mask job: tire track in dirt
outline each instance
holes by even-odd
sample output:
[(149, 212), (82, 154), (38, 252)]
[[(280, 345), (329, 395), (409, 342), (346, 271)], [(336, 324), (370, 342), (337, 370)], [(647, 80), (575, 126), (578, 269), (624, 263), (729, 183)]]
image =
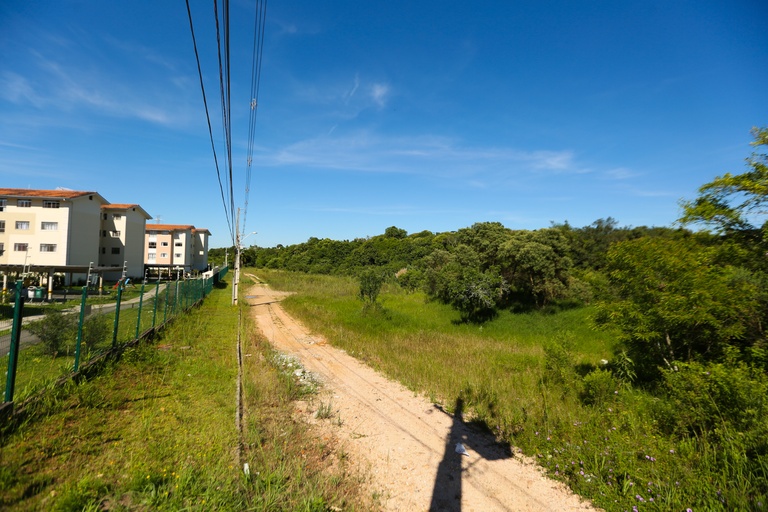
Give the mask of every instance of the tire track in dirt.
[[(563, 484), (546, 478), (531, 459), (512, 453), (486, 433), (480, 432), (399, 384), (389, 380), (344, 352), (331, 346), (286, 313), (278, 303), (286, 294), (271, 291), (266, 285), (255, 285), (249, 291), (248, 302), (260, 330), (276, 350), (293, 356), (323, 384), (323, 393), (332, 406), (334, 419), (315, 420), (309, 404), (300, 411), (325, 434), (334, 436), (347, 456), (348, 463), (369, 486), (384, 510), (421, 511), (577, 511), (596, 510), (573, 494)], [(457, 442), (465, 446), (468, 455), (460, 455), (455, 449)]]

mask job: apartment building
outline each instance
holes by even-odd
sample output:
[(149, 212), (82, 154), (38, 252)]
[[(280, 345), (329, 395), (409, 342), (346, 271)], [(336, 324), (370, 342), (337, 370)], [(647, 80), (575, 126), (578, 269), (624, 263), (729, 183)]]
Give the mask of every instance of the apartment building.
[(131, 204), (111, 205), (101, 194), (90, 191), (10, 189), (0, 187), (0, 270), (6, 278), (11, 273), (33, 272), (41, 274), (66, 273), (68, 282), (86, 276), (89, 266), (109, 279), (120, 278), (124, 263), (128, 262), (127, 275), (137, 277), (143, 274), (143, 249), (144, 225), (150, 217), (139, 205)]
[(87, 265), (91, 262), (98, 262), (99, 252), (99, 233), (101, 225), (100, 215), (102, 206), (109, 203), (97, 192), (54, 190), (0, 189), (0, 266), (10, 266), (27, 267), (31, 266), (50, 267), (59, 267), (73, 265)]
[(147, 268), (158, 272), (179, 272), (202, 271), (208, 268), (208, 240), (211, 235), (207, 229), (196, 228), (192, 225), (154, 224), (146, 224), (145, 255), (144, 260)]
[[(99, 263), (100, 267), (119, 267), (122, 274), (123, 266), (127, 276), (143, 276), (144, 270), (144, 254), (143, 247), (146, 221), (152, 218), (141, 206), (134, 204), (109, 204), (102, 206), (101, 234)], [(107, 279), (112, 279), (115, 275), (110, 275)]]

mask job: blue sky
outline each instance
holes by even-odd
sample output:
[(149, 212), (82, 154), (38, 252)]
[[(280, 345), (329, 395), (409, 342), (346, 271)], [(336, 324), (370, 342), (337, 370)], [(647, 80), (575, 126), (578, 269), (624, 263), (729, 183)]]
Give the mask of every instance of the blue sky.
[[(526, 1), (273, 1), (268, 4), (249, 196), (242, 233), (259, 232), (243, 242), (263, 246), (304, 242), (310, 237), (348, 239), (377, 235), (393, 224), (408, 231), (451, 231), (482, 221), (498, 221), (513, 229), (534, 229), (565, 221), (580, 227), (610, 215), (622, 225), (670, 225), (679, 217), (679, 199), (694, 197), (698, 187), (720, 173), (744, 171), (752, 126), (768, 126), (768, 4), (763, 0)], [(163, 223), (192, 224), (212, 230), (212, 248), (232, 244), (213, 159), (184, 1), (11, 0), (0, 3), (0, 187), (95, 190), (114, 203), (138, 203)], [(254, 16), (254, 2), (231, 0), (233, 184), (235, 205), (244, 209)], [(222, 128), (212, 2), (191, 1), (217, 152), (224, 172)]]

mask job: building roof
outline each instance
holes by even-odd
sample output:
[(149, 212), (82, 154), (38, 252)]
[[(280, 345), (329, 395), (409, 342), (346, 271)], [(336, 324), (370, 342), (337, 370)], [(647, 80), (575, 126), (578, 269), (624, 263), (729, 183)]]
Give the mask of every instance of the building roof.
[(211, 235), (210, 231), (206, 228), (193, 228), (193, 232), (202, 232), (207, 233), (210, 237)]
[(148, 220), (153, 217), (145, 211), (140, 205), (136, 204), (108, 204), (101, 206), (102, 210), (117, 210), (122, 211), (133, 210), (137, 210)]
[(89, 191), (57, 190), (40, 190), (28, 189), (6, 188), (0, 188), (0, 196), (10, 197), (14, 197), (66, 199), (70, 199), (90, 195), (96, 195), (105, 202), (107, 201), (97, 192)]
[(157, 231), (180, 231), (193, 230), (195, 229), (193, 225), (184, 225), (162, 224), (146, 224), (145, 230), (150, 231), (150, 230)]

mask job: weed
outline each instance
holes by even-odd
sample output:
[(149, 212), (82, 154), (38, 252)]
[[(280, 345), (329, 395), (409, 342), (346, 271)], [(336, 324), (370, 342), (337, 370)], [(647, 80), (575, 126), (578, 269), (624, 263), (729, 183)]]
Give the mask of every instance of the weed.
[(315, 418), (320, 419), (330, 419), (333, 415), (333, 410), (332, 401), (329, 400), (327, 404), (321, 401), (315, 413)]

